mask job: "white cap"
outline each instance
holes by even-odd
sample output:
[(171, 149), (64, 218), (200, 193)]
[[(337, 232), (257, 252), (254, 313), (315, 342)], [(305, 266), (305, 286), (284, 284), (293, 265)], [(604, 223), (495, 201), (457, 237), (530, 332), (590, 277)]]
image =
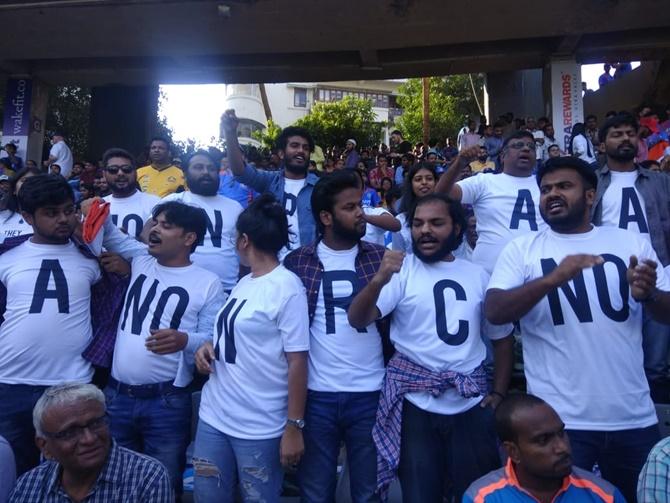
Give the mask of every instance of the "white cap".
[(347, 143), (351, 143), (355, 146), (357, 145), (356, 141), (353, 139), (349, 139), (345, 142)]
[(545, 137), (543, 132), (538, 130), (538, 131), (533, 132), (533, 135), (534, 139), (544, 139)]

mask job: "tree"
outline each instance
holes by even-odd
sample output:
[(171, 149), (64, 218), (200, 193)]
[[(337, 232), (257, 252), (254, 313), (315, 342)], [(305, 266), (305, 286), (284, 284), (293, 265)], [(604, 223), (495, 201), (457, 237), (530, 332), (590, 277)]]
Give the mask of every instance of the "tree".
[[(467, 117), (478, 117), (480, 113), (477, 104), (483, 102), (483, 74), (473, 74), (471, 84), (469, 75), (459, 75), (444, 77), (431, 77), (429, 82), (430, 126), (431, 138), (443, 139), (447, 137), (455, 137), (458, 131), (463, 125)], [(423, 105), (422, 100), (422, 79), (413, 78), (401, 85), (398, 90), (398, 104), (403, 109), (403, 113), (396, 121), (396, 125), (403, 133), (407, 139), (413, 142), (422, 140)], [(477, 93), (477, 100), (472, 89), (472, 83)]]
[(313, 106), (308, 115), (296, 121), (294, 125), (306, 128), (312, 135), (316, 143), (324, 148), (331, 145), (344, 146), (347, 139), (354, 138), (359, 146), (376, 145), (381, 139), (382, 128), (385, 124), (376, 120), (371, 100), (349, 97), (333, 102), (318, 102)]
[(71, 150), (75, 159), (81, 159), (88, 153), (91, 92), (90, 88), (75, 86), (54, 87), (49, 95), (45, 126), (45, 151), (49, 150), (50, 133), (57, 131), (64, 131), (67, 137), (67, 143)]
[(263, 149), (268, 151), (272, 151), (275, 147), (277, 140), (283, 129), (271, 119), (268, 119), (267, 123), (267, 127), (262, 131), (252, 131), (252, 137), (261, 143)]

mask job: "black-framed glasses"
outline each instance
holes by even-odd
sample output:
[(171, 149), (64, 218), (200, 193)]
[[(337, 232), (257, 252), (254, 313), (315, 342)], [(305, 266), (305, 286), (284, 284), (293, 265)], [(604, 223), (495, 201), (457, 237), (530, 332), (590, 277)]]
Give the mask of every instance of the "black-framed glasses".
[(116, 175), (119, 171), (120, 170), (124, 172), (122, 173), (128, 174), (132, 173), (134, 170), (133, 166), (127, 165), (118, 166), (116, 165), (110, 165), (105, 168), (106, 171), (113, 175)]
[(104, 415), (93, 419), (84, 425), (80, 426), (78, 425), (72, 426), (62, 431), (53, 433), (51, 432), (43, 432), (47, 438), (64, 441), (71, 441), (82, 437), (86, 429), (87, 429), (93, 433), (98, 433), (104, 430), (108, 426), (109, 422), (108, 415)]
[(526, 147), (532, 150), (536, 149), (536, 145), (534, 141), (532, 142), (516, 141), (518, 142), (511, 142), (508, 144), (508, 148), (511, 148), (516, 150), (520, 150)]

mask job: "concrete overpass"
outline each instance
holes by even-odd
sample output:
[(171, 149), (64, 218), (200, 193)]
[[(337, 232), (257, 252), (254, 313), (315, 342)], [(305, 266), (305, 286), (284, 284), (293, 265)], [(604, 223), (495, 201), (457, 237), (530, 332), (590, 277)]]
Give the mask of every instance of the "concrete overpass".
[[(95, 154), (106, 142), (130, 146), (146, 141), (148, 119), (155, 114), (156, 85), (162, 83), (263, 82), (378, 79), (477, 72), (489, 73), (489, 91), (500, 110), (519, 108), (507, 105), (524, 100), (524, 94), (533, 95), (542, 109), (550, 92), (540, 70), (533, 78), (515, 71), (523, 69), (544, 69), (545, 75), (549, 62), (556, 58), (585, 63), (606, 60), (670, 60), (670, 11), (665, 0), (559, 0), (544, 3), (537, 0), (458, 2), (446, 0), (11, 0), (0, 0), (0, 18), (7, 29), (0, 41), (0, 83), (9, 77), (33, 78), (33, 116), (43, 114), (45, 90), (52, 85), (75, 84), (93, 87), (91, 134)], [(126, 126), (124, 132), (110, 126), (109, 115)], [(28, 144), (36, 145), (41, 133), (33, 130)]]

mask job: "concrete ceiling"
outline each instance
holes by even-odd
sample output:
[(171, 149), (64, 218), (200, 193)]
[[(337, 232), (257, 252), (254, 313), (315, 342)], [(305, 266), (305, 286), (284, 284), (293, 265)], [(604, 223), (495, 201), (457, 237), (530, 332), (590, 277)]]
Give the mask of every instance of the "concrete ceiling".
[(552, 57), (573, 56), (582, 63), (610, 60), (646, 60), (670, 58), (670, 11), (667, 0), (519, 0), (513, 3), (496, 0), (220, 0), (54, 0), (50, 1), (0, 0), (0, 18), (4, 27), (0, 43), (0, 73), (6, 75), (31, 75), (53, 84), (78, 84), (82, 85), (235, 82), (263, 82), (379, 79), (541, 67)]

